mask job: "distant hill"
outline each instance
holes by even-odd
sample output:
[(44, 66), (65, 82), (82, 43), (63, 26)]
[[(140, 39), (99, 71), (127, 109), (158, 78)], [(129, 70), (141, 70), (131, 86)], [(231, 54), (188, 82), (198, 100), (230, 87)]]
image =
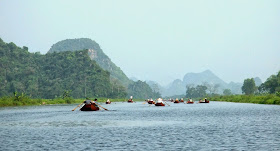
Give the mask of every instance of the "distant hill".
[(127, 94), (125, 88), (120, 85), (113, 85), (110, 80), (110, 73), (104, 70), (94, 61), (88, 56), (88, 50), (77, 51), (73, 52), (70, 51), (58, 53), (49, 53), (45, 55), (41, 55), (40, 53), (29, 53), (27, 47), (20, 48), (13, 43), (5, 43), (0, 38), (0, 68), (1, 66), (0, 75), (0, 96), (4, 96), (11, 95), (15, 92), (24, 93), (34, 98), (43, 98), (50, 99), (61, 96), (66, 91), (71, 91), (70, 95), (75, 98), (94, 97), (109, 97), (113, 98), (120, 97), (125, 97)]
[(123, 85), (126, 87), (126, 91), (128, 94), (128, 96), (134, 96), (134, 98), (139, 98), (144, 99), (147, 97), (157, 97), (161, 94), (151, 91), (151, 89), (147, 83), (137, 80), (133, 81), (128, 78), (119, 67), (116, 66), (107, 55), (103, 52), (98, 43), (88, 38), (80, 38), (78, 39), (68, 39), (58, 42), (52, 46), (48, 52), (48, 54), (57, 53), (55, 52), (73, 51), (84, 50), (84, 49), (88, 50), (88, 54), (91, 59), (96, 61), (97, 64), (105, 70), (109, 72), (111, 78), (111, 82), (114, 88), (115, 88), (115, 86)]
[(139, 80), (135, 77), (130, 77), (129, 79), (135, 82), (137, 82)]
[(205, 83), (212, 84), (218, 84), (223, 87), (227, 85), (227, 83), (225, 82), (217, 76), (210, 71), (211, 70), (207, 70), (205, 71), (204, 71), (200, 73), (188, 73), (184, 76), (183, 80), (183, 84), (186, 85), (194, 84), (195, 85), (200, 85)]
[(183, 80), (177, 79), (172, 82), (166, 87), (161, 89), (161, 92), (162, 96), (176, 96), (185, 95), (186, 91), (186, 87), (187, 85), (191, 86), (202, 85), (206, 85), (208, 88), (208, 93), (218, 93), (222, 94), (223, 90), (226, 89), (231, 89), (232, 93), (237, 94), (242, 94), (241, 89), (242, 83), (233, 83), (235, 82), (227, 83), (225, 82), (209, 70), (208, 70), (198, 73), (188, 73), (184, 76)]
[(68, 39), (60, 41), (53, 45), (52, 46), (48, 52), (49, 53), (59, 52), (68, 51), (75, 51), (87, 49), (89, 50), (88, 53), (91, 59), (96, 61), (98, 65), (99, 65), (104, 69), (110, 72), (110, 76), (115, 79), (119, 80), (124, 86), (129, 87), (127, 86), (133, 82), (123, 73), (123, 72), (119, 67), (115, 65), (107, 55), (103, 52), (98, 43), (88, 38), (81, 38), (77, 39)]

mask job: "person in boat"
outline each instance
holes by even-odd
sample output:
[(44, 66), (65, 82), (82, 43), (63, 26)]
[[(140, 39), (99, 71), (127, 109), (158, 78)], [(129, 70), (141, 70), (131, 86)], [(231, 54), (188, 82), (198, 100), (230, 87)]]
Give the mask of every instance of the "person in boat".
[(93, 104), (94, 103), (95, 105), (95, 102), (91, 100), (90, 100), (87, 98), (84, 102), (86, 105), (91, 104)]
[(106, 102), (109, 103), (110, 103), (110, 100), (108, 98)]
[(192, 102), (194, 101), (190, 98), (189, 101)]
[(163, 103), (162, 99), (160, 97), (157, 101), (157, 103)]
[(205, 98), (204, 102), (207, 102), (207, 98)]

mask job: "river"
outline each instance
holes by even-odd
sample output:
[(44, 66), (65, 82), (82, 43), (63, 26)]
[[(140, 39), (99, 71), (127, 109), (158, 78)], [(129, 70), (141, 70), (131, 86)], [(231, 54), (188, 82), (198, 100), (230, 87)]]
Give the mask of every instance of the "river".
[(75, 150), (145, 150), (240, 150), (280, 150), (280, 106), (274, 105), (265, 105), (241, 103), (215, 102), (211, 102), (208, 104), (179, 104), (169, 103), (171, 106), (160, 107), (150, 106), (142, 102), (132, 103), (125, 103), (119, 102), (108, 105), (102, 104), (108, 111), (83, 112), (78, 110), (70, 111), (78, 105), (56, 105), (13, 107), (8, 107), (0, 108), (0, 151), (15, 150)]

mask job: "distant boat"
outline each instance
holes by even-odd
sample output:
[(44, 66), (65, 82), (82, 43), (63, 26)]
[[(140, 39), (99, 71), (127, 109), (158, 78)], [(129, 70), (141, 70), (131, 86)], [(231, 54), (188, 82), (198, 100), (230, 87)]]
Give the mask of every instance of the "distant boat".
[(209, 103), (211, 101), (205, 100), (204, 101), (200, 101), (197, 103)]
[(153, 101), (148, 101), (148, 104), (155, 104), (155, 102)]
[(175, 100), (174, 103), (180, 103), (180, 101), (179, 100)]
[(165, 106), (165, 103), (164, 105), (161, 101), (161, 103), (155, 103), (155, 106)]
[(193, 104), (195, 102), (191, 101), (187, 101), (187, 104)]
[(128, 103), (133, 103), (133, 101), (134, 100), (130, 99), (129, 98)]

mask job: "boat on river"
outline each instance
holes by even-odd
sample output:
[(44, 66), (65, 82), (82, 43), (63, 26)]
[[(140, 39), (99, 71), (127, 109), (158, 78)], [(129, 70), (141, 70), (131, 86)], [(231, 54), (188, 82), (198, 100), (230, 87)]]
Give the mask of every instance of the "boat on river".
[(155, 104), (155, 102), (150, 100), (149, 102), (148, 100), (148, 104)]
[(197, 102), (200, 103), (207, 103), (211, 102), (207, 100), (205, 101)]
[(155, 103), (155, 106), (165, 106), (165, 103), (164, 105), (161, 101), (161, 103)]
[(96, 111), (100, 110), (99, 107), (94, 104), (86, 104), (79, 110), (84, 111)]
[(133, 101), (134, 100), (130, 99), (129, 98), (128, 103), (133, 103)]
[(106, 104), (111, 104), (111, 101), (108, 99), (106, 102)]
[(179, 100), (175, 100), (174, 103), (180, 103), (180, 101)]
[(193, 104), (195, 102), (191, 101), (187, 101), (187, 104)]
[(209, 103), (211, 101), (207, 100), (207, 98), (204, 99), (206, 100), (201, 101), (203, 100), (199, 100), (198, 104), (199, 103)]

